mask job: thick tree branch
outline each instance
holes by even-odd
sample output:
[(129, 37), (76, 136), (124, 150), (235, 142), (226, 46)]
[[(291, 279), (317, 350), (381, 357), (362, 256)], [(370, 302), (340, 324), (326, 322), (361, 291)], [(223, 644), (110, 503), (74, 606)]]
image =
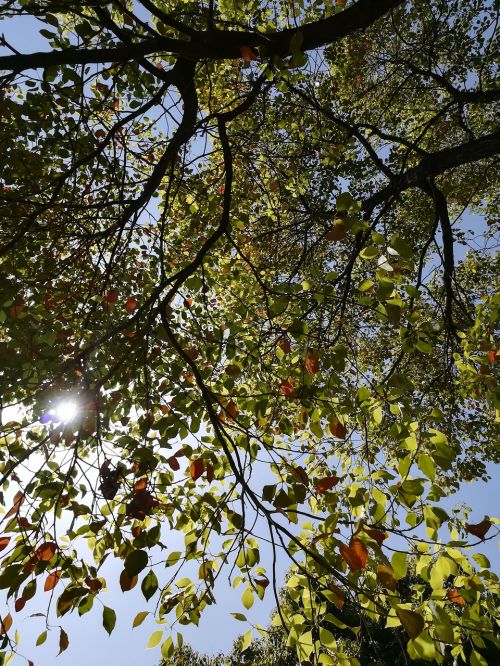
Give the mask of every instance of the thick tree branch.
[(399, 194), (410, 188), (424, 184), (430, 179), (443, 173), (450, 169), (491, 157), (500, 154), (500, 130), (475, 140), (433, 153), (421, 160), (416, 166), (409, 169), (395, 179), (388, 185), (374, 194), (365, 201), (363, 207), (365, 211), (371, 211), (392, 196)]
[[(290, 54), (290, 40), (299, 30), (292, 28), (270, 33), (219, 30), (197, 31), (191, 35), (190, 41), (161, 36), (130, 45), (99, 49), (82, 49), (72, 48), (61, 51), (41, 52), (24, 55), (12, 55), (0, 57), (0, 70), (19, 72), (29, 69), (36, 69), (68, 64), (82, 64), (116, 62), (128, 62), (148, 55), (166, 53), (194, 59), (233, 59), (241, 57), (241, 47), (246, 46), (254, 48), (264, 47), (269, 55), (277, 54), (284, 57)], [(335, 42), (359, 30), (366, 29), (378, 19), (395, 7), (403, 4), (404, 0), (362, 0), (341, 12), (330, 17), (303, 25), (300, 29), (303, 37), (302, 50), (309, 51)]]

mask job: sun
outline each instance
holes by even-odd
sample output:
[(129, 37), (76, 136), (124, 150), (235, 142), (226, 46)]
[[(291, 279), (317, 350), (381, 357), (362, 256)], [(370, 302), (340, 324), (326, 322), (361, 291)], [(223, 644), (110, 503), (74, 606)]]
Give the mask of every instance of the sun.
[(76, 402), (72, 400), (64, 400), (58, 403), (53, 411), (55, 421), (66, 423), (74, 419), (77, 415), (79, 410)]

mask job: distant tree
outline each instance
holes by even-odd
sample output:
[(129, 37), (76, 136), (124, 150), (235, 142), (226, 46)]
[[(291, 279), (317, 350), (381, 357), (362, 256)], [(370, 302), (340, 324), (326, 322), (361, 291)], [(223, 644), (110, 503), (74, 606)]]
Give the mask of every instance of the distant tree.
[[(323, 642), (335, 649), (338, 661), (324, 659), (318, 663), (354, 663), (360, 666), (411, 666), (426, 663), (420, 658), (410, 658), (407, 652), (407, 634), (401, 627), (386, 626), (386, 618), (375, 620), (364, 618), (338, 587), (334, 604), (331, 596), (326, 600), (327, 620), (325, 626), (316, 628), (317, 636), (323, 630)], [(194, 652), (190, 646), (182, 646), (170, 659), (162, 661), (160, 666), (185, 666), (189, 663), (196, 666), (300, 666), (308, 662), (301, 661), (295, 648), (289, 646), (288, 633), (279, 620), (279, 613), (275, 611), (272, 623), (262, 631), (262, 636), (249, 641), (249, 635), (238, 638), (229, 654), (210, 657)], [(398, 581), (397, 590), (403, 602), (409, 603), (414, 585), (424, 588), (426, 598), (431, 596), (432, 588), (414, 572), (414, 561), (409, 565), (413, 570)], [(301, 597), (294, 596), (293, 587), (286, 586), (280, 590), (280, 612), (286, 616), (303, 616), (304, 608)], [(496, 628), (491, 640), (486, 641), (484, 646), (476, 648), (480, 660), (476, 663), (500, 664), (500, 632)], [(455, 659), (451, 656), (449, 648), (445, 648), (439, 658), (425, 661), (432, 664), (446, 666), (469, 664), (472, 646), (468, 644), (464, 651), (464, 658)], [(491, 610), (498, 607), (500, 599), (497, 594), (491, 594), (486, 601)], [(448, 582), (449, 589), (454, 590), (455, 581), (451, 576)], [(447, 627), (445, 619), (440, 629), (445, 632)], [(330, 637), (324, 632), (327, 625)]]

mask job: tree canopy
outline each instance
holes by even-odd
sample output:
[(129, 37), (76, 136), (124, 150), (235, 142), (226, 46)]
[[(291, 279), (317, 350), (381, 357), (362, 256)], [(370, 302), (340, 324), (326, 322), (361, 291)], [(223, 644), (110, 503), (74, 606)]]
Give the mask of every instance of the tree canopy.
[[(326, 603), (327, 613), (331, 615), (327, 634), (324, 627), (318, 626), (313, 630), (323, 642), (334, 643), (345, 653), (358, 659), (361, 666), (383, 666), (390, 664), (397, 666), (414, 666), (425, 663), (419, 659), (410, 659), (406, 653), (405, 630), (401, 627), (385, 627), (385, 618), (364, 619), (350, 599), (338, 598), (333, 601), (324, 598), (320, 590), (316, 588), (315, 593)], [(274, 612), (273, 620), (269, 626), (260, 628), (261, 637), (251, 639), (248, 635), (242, 635), (234, 642), (232, 650), (226, 655), (220, 653), (214, 656), (208, 656), (196, 651), (189, 645), (184, 645), (177, 649), (170, 659), (162, 660), (160, 666), (301, 666), (297, 651), (287, 644), (287, 632)], [(414, 585), (419, 585), (425, 589), (424, 595), (430, 596), (433, 588), (422, 578), (415, 574), (415, 557), (408, 561), (408, 572), (397, 581), (397, 591), (402, 601), (410, 602)], [(293, 574), (279, 592), (280, 608), (292, 615), (302, 615), (305, 609), (300, 589), (296, 589)], [(486, 646), (478, 651), (488, 664), (497, 664), (500, 658), (500, 647), (488, 642)], [(490, 595), (486, 600), (491, 610), (498, 606), (498, 595)], [(442, 665), (452, 666), (454, 662), (448, 647)], [(447, 583), (451, 589), (455, 583), (455, 577), (450, 576)], [(466, 664), (470, 661), (470, 645), (465, 655)], [(494, 633), (498, 638), (498, 627)], [(432, 659), (432, 664), (439, 663)]]
[[(278, 619), (302, 664), (360, 664), (330, 637), (332, 618), (326, 603), (348, 602), (361, 620), (403, 629), (409, 659), (443, 663), (446, 656), (484, 666), (483, 647), (496, 641), (489, 594), (499, 581), (480, 545), (498, 534), (498, 520), (477, 506), (446, 512), (441, 503), (470, 480), (487, 478), (487, 463), (498, 462), (498, 310), (496, 241), (499, 170), (498, 2), (481, 0), (263, 0), (0, 0), (1, 17), (6, 19), (0, 59), (0, 260), (1, 264), (0, 339), (2, 526), (0, 588), (6, 591), (9, 608), (2, 621), (4, 664), (18, 651), (17, 612), (37, 601), (65, 651), (72, 640), (63, 627), (66, 613), (102, 613), (103, 628), (113, 632), (117, 610), (107, 607), (102, 591), (119, 585), (124, 593), (140, 584), (145, 600), (134, 627), (153, 611), (160, 623), (150, 640), (168, 660), (184, 625), (197, 624), (204, 609), (216, 602), (218, 581), (229, 578), (242, 592), (242, 622), (256, 598), (274, 594)], [(275, 563), (289, 557), (304, 610), (291, 615), (279, 602)], [(38, 22), (47, 46), (42, 52), (19, 53), (9, 33), (24, 16)], [(398, 585), (414, 556), (418, 580), (403, 599)], [(124, 562), (118, 581), (102, 575), (107, 558)]]

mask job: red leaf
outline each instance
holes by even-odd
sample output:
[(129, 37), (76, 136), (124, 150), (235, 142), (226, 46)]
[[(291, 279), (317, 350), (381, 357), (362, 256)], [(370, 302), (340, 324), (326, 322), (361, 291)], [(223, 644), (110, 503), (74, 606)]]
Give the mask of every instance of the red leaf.
[(172, 470), (176, 471), (180, 469), (180, 465), (178, 460), (176, 456), (172, 456), (166, 460)]
[(492, 525), (491, 520), (485, 519), (477, 524), (466, 524), (465, 527), (468, 532), (473, 535), (483, 540), (487, 532), (488, 532)]
[(127, 300), (126, 305), (126, 309), (129, 314), (133, 313), (137, 307), (138, 302), (136, 298), (132, 296), (130, 296)]
[(200, 458), (191, 462), (189, 469), (190, 476), (194, 481), (198, 479), (203, 473), (205, 468), (203, 459)]
[(345, 439), (347, 434), (347, 430), (344, 424), (339, 421), (336, 416), (329, 425), (332, 436), (341, 439)]
[(342, 557), (346, 562), (352, 572), (363, 569), (366, 567), (368, 552), (366, 547), (360, 539), (353, 537), (350, 542), (349, 546), (342, 544), (340, 546), (340, 553)]
[(0, 537), (0, 551), (4, 550), (7, 546), (9, 543), (11, 539), (11, 537)]
[(326, 492), (336, 485), (340, 480), (340, 478), (336, 476), (330, 476), (319, 480), (316, 483), (316, 493), (322, 494)]
[(16, 599), (14, 607), (16, 612), (20, 612), (24, 607), (26, 603), (26, 600), (22, 597), (18, 597), (20, 598)]
[(381, 547), (383, 542), (388, 536), (388, 534), (380, 530), (374, 529), (366, 529), (363, 531), (370, 536), (373, 540), (377, 542), (378, 546)]
[(62, 572), (60, 569), (49, 574), (45, 581), (44, 586), (44, 591), (49, 591), (53, 589), (57, 584), (58, 583), (61, 576)]
[(142, 490), (135, 493), (131, 501), (126, 505), (126, 515), (140, 520), (144, 520), (144, 518), (152, 513), (153, 508), (157, 507), (159, 503), (147, 490)]
[(1, 623), (1, 629), (0, 633), (2, 634), (6, 634), (10, 629), (13, 623), (12, 617), (11, 616), (9, 612), (3, 619)]
[(466, 602), (464, 598), (460, 595), (459, 591), (455, 588), (450, 588), (447, 592), (447, 597), (450, 602), (460, 606), (465, 607), (466, 606)]
[(294, 391), (294, 386), (292, 380), (288, 379), (286, 379), (281, 383), (280, 388), (280, 392), (283, 396), (288, 397), (292, 396), (292, 395)]
[(246, 46), (242, 46), (241, 48), (240, 46), (240, 51), (241, 55), (245, 61), (254, 61), (258, 60), (258, 57), (255, 53), (251, 47)]
[(287, 338), (280, 338), (277, 343), (280, 348), (286, 353), (290, 353), (291, 349), (291, 345), (289, 339)]
[(46, 542), (39, 547), (35, 552), (35, 556), (37, 560), (44, 561), (50, 561), (56, 553), (57, 547), (55, 543), (51, 542)]
[(496, 350), (490, 350), (488, 353), (488, 357), (491, 364), (494, 365), (496, 361), (497, 357), (497, 353)]
[(105, 297), (105, 301), (109, 304), (116, 304), (118, 300), (119, 296), (119, 293), (117, 289), (111, 289), (106, 293)]
[(296, 468), (291, 467), (290, 470), (291, 473), (298, 481), (307, 486), (309, 483), (309, 478), (305, 469), (301, 466), (294, 467)]
[(134, 487), (134, 492), (137, 492), (145, 490), (147, 486), (147, 480), (146, 478), (142, 478), (135, 482)]
[(308, 350), (305, 361), (306, 370), (311, 374), (316, 374), (319, 369), (319, 359), (317, 351)]

